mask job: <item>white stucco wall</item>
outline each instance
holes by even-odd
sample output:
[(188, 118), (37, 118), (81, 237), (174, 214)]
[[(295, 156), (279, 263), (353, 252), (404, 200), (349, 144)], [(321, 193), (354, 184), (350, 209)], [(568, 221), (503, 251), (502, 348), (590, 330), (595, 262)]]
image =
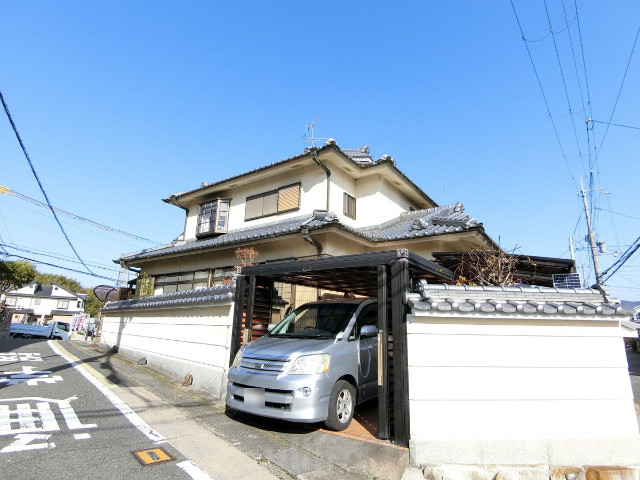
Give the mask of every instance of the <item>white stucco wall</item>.
[[(169, 373), (178, 381), (190, 372), (193, 376), (193, 385), (207, 390), (221, 398), (226, 390), (226, 377), (229, 361), (233, 312), (233, 295), (227, 292), (225, 301), (217, 300), (215, 304), (205, 302), (199, 305), (193, 304), (184, 307), (129, 309), (126, 302), (112, 302), (111, 306), (120, 304), (123, 308), (112, 310), (103, 310), (102, 344), (108, 347), (117, 346), (119, 352), (135, 360), (146, 358), (149, 365)], [(147, 301), (171, 297), (170, 294), (154, 297), (146, 297)]]
[(408, 347), (411, 456), (415, 465), (453, 464), (570, 465), (632, 465), (640, 463), (640, 441), (623, 343), (617, 321), (578, 317), (523, 316), (516, 313), (509, 318), (478, 315), (450, 314), (414, 310), (408, 320)]

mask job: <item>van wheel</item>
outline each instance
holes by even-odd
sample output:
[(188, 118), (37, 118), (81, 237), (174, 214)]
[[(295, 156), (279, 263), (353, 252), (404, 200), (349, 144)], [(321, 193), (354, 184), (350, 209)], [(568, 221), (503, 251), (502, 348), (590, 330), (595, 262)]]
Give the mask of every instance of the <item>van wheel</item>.
[(352, 421), (355, 405), (356, 391), (352, 384), (344, 380), (339, 380), (333, 387), (330, 397), (328, 417), (324, 423), (329, 430), (340, 431), (346, 429)]

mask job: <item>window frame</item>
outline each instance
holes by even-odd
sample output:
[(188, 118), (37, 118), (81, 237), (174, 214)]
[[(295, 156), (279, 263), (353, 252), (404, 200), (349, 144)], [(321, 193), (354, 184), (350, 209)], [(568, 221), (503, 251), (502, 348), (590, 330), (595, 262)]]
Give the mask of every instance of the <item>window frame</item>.
[(356, 197), (344, 191), (343, 196), (343, 214), (347, 217), (356, 220)]
[[(301, 195), (301, 182), (290, 184), (271, 190), (247, 197), (245, 205), (245, 221), (249, 221), (298, 210), (300, 209)], [(295, 196), (295, 206), (287, 206), (292, 201), (285, 196), (286, 191), (296, 187)], [(257, 214), (250, 213), (257, 205), (257, 200), (262, 200), (262, 204), (260, 208), (261, 212)], [(270, 201), (267, 205), (275, 208), (268, 208), (265, 214), (265, 199)], [(272, 200), (275, 195), (275, 202)], [(256, 202), (255, 207), (253, 202)]]
[(69, 300), (58, 300), (57, 305), (57, 309), (66, 310), (70, 309), (69, 308)]
[[(231, 205), (231, 199), (218, 197), (218, 198), (208, 200), (199, 204), (198, 207), (198, 215), (196, 229), (196, 237), (206, 236), (225, 233), (228, 233), (229, 214)], [(208, 205), (212, 206), (215, 205), (215, 210), (211, 208), (207, 211), (203, 211)], [(208, 229), (204, 231), (201, 230), (205, 224), (209, 225)], [(221, 209), (221, 205), (226, 205), (226, 210)], [(205, 222), (205, 216), (209, 216), (208, 217)], [(212, 221), (214, 216), (216, 221)]]

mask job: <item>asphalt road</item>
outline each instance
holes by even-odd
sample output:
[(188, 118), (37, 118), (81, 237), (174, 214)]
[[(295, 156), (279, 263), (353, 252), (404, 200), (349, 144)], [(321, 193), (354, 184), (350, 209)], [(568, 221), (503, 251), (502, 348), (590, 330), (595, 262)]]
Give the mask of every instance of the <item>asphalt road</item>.
[[(87, 359), (75, 365), (61, 355), (57, 346), (65, 347), (65, 342), (38, 340), (9, 339), (0, 341), (0, 468), (6, 478), (27, 479), (50, 478), (75, 478), (178, 479), (193, 478), (184, 470), (190, 470), (193, 465), (125, 405), (105, 386), (83, 374), (82, 365)], [(163, 462), (166, 453), (172, 461)], [(146, 451), (136, 456), (131, 452)]]

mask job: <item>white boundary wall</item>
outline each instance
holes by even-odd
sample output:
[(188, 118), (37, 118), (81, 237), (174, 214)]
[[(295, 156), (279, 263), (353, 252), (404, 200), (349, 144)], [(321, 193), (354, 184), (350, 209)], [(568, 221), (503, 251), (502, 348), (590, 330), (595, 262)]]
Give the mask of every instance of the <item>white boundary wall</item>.
[[(408, 346), (410, 425), (410, 451), (413, 465), (474, 464), (585, 466), (590, 465), (640, 465), (640, 441), (621, 330), (618, 315), (580, 314), (569, 315), (562, 309), (555, 314), (547, 314), (540, 306), (553, 299), (542, 299), (533, 315), (519, 311), (509, 314), (499, 311), (485, 314), (481, 303), (472, 299), (473, 311), (462, 311), (449, 290), (448, 309), (442, 307), (443, 299), (425, 298), (417, 294), (408, 295), (413, 308), (407, 324)], [(469, 297), (470, 291), (461, 292), (463, 304)], [(484, 302), (495, 293), (484, 292)], [(501, 308), (499, 300), (489, 302)], [(560, 298), (554, 303), (556, 307), (563, 302)]]
[(162, 295), (124, 301), (107, 303), (103, 309), (101, 343), (107, 347), (116, 346), (119, 352), (135, 361), (145, 357), (149, 366), (166, 371), (177, 379), (182, 379), (189, 373), (193, 375), (193, 386), (207, 390), (222, 399), (226, 391), (226, 380), (229, 364), (232, 324), (234, 308), (233, 287), (214, 287), (206, 289)]

